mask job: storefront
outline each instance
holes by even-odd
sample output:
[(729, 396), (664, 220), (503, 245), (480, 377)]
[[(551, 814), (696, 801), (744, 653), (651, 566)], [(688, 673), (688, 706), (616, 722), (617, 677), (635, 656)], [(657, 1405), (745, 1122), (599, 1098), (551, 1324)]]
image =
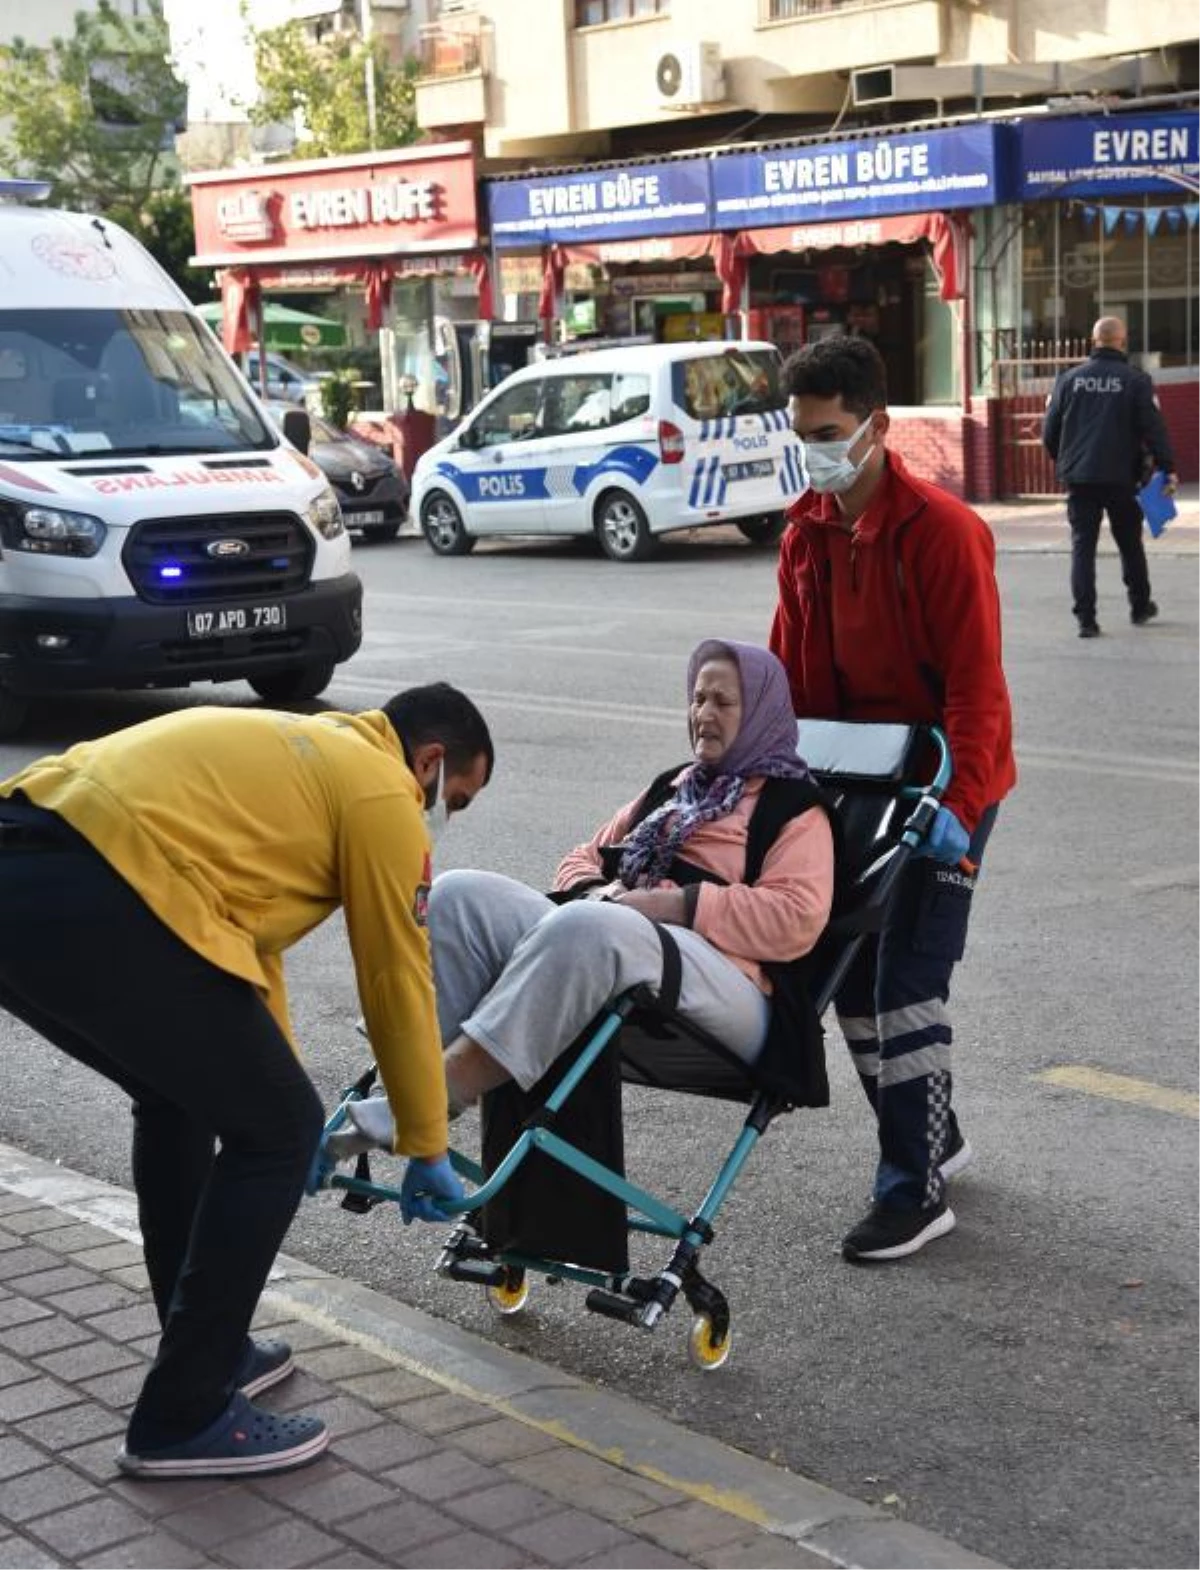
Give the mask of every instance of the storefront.
[(444, 380), (438, 361), (439, 341), (446, 337), (444, 323), (491, 317), (490, 264), (479, 243), (475, 161), (471, 143), (461, 142), (326, 160), (265, 165), (248, 170), (226, 170), (190, 175), (198, 265), (219, 270), (224, 308), (222, 338), (231, 353), (243, 352), (257, 336), (262, 295), (280, 291), (353, 290), (364, 302), (367, 331), (380, 335), (380, 405), (390, 412), (404, 407), (410, 392), (415, 407), (434, 415)]
[(490, 224), (505, 314), (535, 310), (564, 336), (651, 339), (762, 337), (787, 351), (830, 332), (853, 332), (875, 340), (887, 363), (897, 424), (910, 426), (906, 439), (960, 490), (967, 484), (963, 402), (970, 283), (968, 210), (999, 199), (998, 142), (992, 126), (695, 156), (617, 169), (600, 168), (488, 181)]

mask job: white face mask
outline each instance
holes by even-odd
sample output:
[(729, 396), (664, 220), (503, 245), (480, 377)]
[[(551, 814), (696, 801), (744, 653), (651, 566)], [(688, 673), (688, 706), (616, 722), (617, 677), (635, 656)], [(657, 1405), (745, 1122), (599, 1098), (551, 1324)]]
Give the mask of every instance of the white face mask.
[(824, 442), (803, 442), (804, 463), (811, 488), (819, 494), (843, 494), (855, 483), (876, 444), (872, 442), (857, 463), (849, 458), (850, 450), (870, 426), (872, 416), (868, 415), (851, 437), (844, 440)]
[(424, 814), (424, 820), (431, 845), (436, 844), (448, 825), (450, 816), (449, 809), (442, 793), (444, 770), (442, 761), (439, 761), (437, 775), (432, 787), (432, 791), (426, 790), (426, 808)]

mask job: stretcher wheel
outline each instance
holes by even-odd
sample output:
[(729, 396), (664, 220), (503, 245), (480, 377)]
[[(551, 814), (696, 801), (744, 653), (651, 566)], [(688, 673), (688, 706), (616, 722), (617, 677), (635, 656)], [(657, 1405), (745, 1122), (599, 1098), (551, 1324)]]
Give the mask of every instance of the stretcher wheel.
[(485, 1294), (492, 1308), (499, 1314), (506, 1317), (519, 1313), (524, 1307), (528, 1299), (530, 1289), (525, 1271), (517, 1267), (510, 1267), (506, 1269), (504, 1282), (488, 1285), (485, 1289)]
[(718, 1340), (710, 1316), (703, 1312), (696, 1315), (692, 1323), (688, 1344), (689, 1357), (694, 1366), (705, 1371), (712, 1371), (721, 1368), (727, 1360), (731, 1349), (732, 1337), (731, 1328), (727, 1328), (722, 1338)]

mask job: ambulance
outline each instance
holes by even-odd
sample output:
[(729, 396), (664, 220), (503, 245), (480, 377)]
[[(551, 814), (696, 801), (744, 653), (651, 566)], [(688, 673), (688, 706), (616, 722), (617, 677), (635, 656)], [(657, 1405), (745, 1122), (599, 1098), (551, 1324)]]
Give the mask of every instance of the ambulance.
[(733, 523), (752, 543), (773, 544), (782, 532), (785, 508), (805, 489), (802, 445), (790, 429), (778, 350), (764, 341), (621, 345), (543, 361), (509, 375), (452, 433), (420, 457), (413, 476), (413, 507), (429, 546), (440, 555), (463, 555), (484, 535), (594, 535), (607, 556), (622, 563), (646, 559), (663, 533)]
[(350, 570), (350, 546), (336, 497), (318, 467), (306, 456), (308, 417), (296, 410), (277, 429), (191, 303), (136, 240), (106, 219), (38, 206), (49, 187), (37, 181), (0, 181), (0, 736), (17, 732), (38, 698), (93, 689), (174, 688), (201, 681), (246, 680), (261, 698), (276, 705), (316, 697), (361, 643), (361, 583)]

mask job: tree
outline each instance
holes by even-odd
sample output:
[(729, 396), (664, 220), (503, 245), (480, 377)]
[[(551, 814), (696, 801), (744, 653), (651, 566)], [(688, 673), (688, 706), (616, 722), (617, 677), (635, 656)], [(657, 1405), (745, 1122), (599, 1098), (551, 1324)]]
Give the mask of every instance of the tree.
[[(295, 124), (300, 131), (305, 154), (321, 157), (409, 145), (421, 135), (415, 116), (415, 60), (392, 64), (378, 39), (365, 42), (356, 34), (334, 33), (314, 43), (302, 24), (293, 22), (253, 34), (259, 99), (247, 109), (252, 123), (260, 126), (278, 123)], [(374, 63), (375, 133), (372, 139), (365, 86), (368, 58)]]
[(19, 37), (0, 47), (0, 126), (10, 122), (0, 138), (0, 168), (53, 182), (53, 198), (59, 205), (104, 214), (141, 213), (154, 192), (174, 176), (170, 163), (174, 132), (185, 114), (185, 91), (171, 68), (167, 27), (158, 8), (145, 17), (123, 17), (108, 0), (100, 0), (95, 12), (78, 12), (70, 38), (54, 38), (47, 47), (34, 47)]

